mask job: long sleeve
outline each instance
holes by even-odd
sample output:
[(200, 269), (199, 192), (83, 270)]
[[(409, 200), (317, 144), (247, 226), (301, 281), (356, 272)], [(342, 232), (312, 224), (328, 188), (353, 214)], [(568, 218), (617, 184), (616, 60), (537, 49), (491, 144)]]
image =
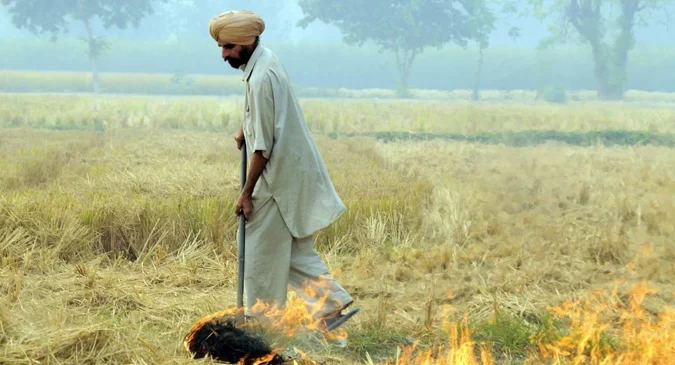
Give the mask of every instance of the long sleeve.
[(252, 142), (254, 151), (263, 151), (263, 156), (268, 159), (272, 152), (274, 140), (274, 132), (277, 121), (275, 120), (274, 99), (270, 77), (265, 75), (256, 89), (251, 90), (251, 97), (249, 101), (251, 113), (251, 123), (254, 137)]

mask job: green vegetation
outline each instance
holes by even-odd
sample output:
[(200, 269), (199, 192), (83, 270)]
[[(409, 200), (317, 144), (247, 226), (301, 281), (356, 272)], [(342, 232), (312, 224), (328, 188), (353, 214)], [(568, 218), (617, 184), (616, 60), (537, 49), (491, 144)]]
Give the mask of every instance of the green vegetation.
[(552, 130), (525, 130), (514, 132), (506, 132), (466, 134), (414, 133), (402, 132), (344, 133), (346, 134), (329, 133), (329, 137), (336, 138), (340, 136), (344, 137), (365, 136), (372, 137), (387, 142), (403, 141), (403, 140), (426, 141), (436, 139), (440, 139), (452, 141), (464, 141), (473, 143), (500, 144), (519, 147), (536, 145), (553, 141), (565, 143), (571, 145), (588, 146), (598, 143), (610, 146), (615, 145), (630, 146), (648, 144), (671, 147), (675, 146), (675, 134), (659, 134), (646, 132), (619, 130), (611, 130), (580, 132), (567, 132)]
[(538, 97), (546, 101), (553, 103), (564, 103), (568, 102), (569, 97), (568, 96), (567, 91), (564, 86), (560, 84), (550, 85), (545, 88), (540, 94), (538, 92)]
[[(471, 90), (467, 90), (450, 100), (421, 101), (374, 101), (355, 99), (325, 99), (303, 98), (301, 102), (307, 122), (312, 132), (335, 135), (344, 135), (380, 132), (384, 138), (406, 138), (457, 135), (459, 139), (471, 138), (475, 140), (498, 141), (511, 133), (514, 137), (549, 138), (588, 141), (592, 138), (601, 137), (611, 141), (621, 140), (621, 135), (612, 135), (611, 131), (625, 131), (624, 136), (637, 142), (666, 143), (671, 133), (675, 133), (675, 111), (667, 106), (675, 100), (675, 94), (634, 92), (627, 95), (635, 101), (635, 105), (606, 103), (555, 104), (541, 103), (530, 105), (517, 104), (512, 101), (534, 97), (534, 93), (521, 92), (499, 93), (484, 93), (482, 97), (493, 99), (493, 103), (483, 105), (470, 103)], [(104, 130), (123, 128), (162, 129), (222, 132), (234, 133), (243, 119), (242, 97), (187, 97), (63, 95), (6, 94), (0, 96), (0, 127), (28, 127), (46, 129)], [(644, 103), (664, 106), (658, 109), (640, 106)], [(577, 98), (592, 100), (592, 95), (580, 93)], [(660, 136), (653, 139), (650, 134)]]

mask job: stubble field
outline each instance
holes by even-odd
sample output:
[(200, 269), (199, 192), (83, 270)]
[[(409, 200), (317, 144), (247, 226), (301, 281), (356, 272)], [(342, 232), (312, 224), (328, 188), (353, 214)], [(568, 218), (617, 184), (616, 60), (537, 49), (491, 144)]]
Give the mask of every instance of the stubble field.
[[(675, 155), (673, 145), (675, 110), (665, 106), (659, 109), (619, 104), (534, 105), (306, 99), (303, 103), (310, 127), (348, 213), (316, 237), (318, 248), (335, 274), (363, 310), (345, 327), (349, 346), (299, 342), (297, 363), (311, 363), (302, 352), (318, 363), (339, 364), (397, 363), (440, 364), (472, 364), (472, 354), (482, 363), (517, 364), (667, 364), (675, 350), (673, 306), (675, 299)], [(200, 98), (0, 95), (0, 364), (112, 363), (196, 364), (183, 349), (183, 337), (197, 319), (236, 304), (236, 218), (232, 212), (239, 188), (240, 156), (231, 137), (241, 118), (239, 98)], [(408, 359), (410, 345), (416, 346), (413, 359)]]

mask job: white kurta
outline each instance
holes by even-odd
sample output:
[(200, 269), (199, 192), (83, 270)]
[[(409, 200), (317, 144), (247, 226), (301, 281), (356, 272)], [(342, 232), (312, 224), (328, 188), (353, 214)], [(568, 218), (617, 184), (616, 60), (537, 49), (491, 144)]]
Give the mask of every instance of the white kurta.
[(259, 44), (247, 64), (243, 68), (247, 87), (244, 108), (245, 115), (243, 128), (248, 152), (248, 161), (251, 161), (252, 153), (257, 150), (263, 151), (263, 156), (269, 159), (253, 193), (255, 200), (263, 202), (270, 197), (275, 200), (290, 232), (295, 238), (304, 238), (329, 225), (339, 218), (345, 211), (345, 206), (339, 197), (329, 176), (327, 169), (315, 145), (297, 98), (293, 91), (284, 67), (273, 52)]
[[(260, 150), (268, 160), (266, 166), (253, 191), (253, 213), (246, 225), (245, 260), (245, 288), (248, 313), (264, 321), (254, 307), (259, 300), (269, 305), (285, 306), (288, 286), (291, 285), (306, 302), (311, 312), (317, 319), (340, 310), (354, 300), (330, 274), (328, 268), (314, 248), (313, 233), (329, 225), (344, 213), (345, 207), (335, 190), (327, 171), (314, 143), (298, 102), (291, 88), (286, 72), (277, 58), (270, 50), (258, 45), (248, 64), (243, 67), (247, 89), (245, 103), (245, 118), (243, 127), (249, 163), (255, 150)], [(316, 292), (319, 297), (328, 292), (321, 308), (314, 308), (313, 304), (318, 298), (307, 297), (307, 293)], [(314, 288), (305, 293), (307, 287)]]

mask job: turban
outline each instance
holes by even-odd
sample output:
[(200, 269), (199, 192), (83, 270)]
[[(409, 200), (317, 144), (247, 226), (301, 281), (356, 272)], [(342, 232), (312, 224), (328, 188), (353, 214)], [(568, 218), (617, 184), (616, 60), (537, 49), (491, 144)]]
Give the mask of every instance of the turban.
[(226, 42), (239, 45), (249, 45), (254, 43), (256, 37), (263, 33), (265, 28), (265, 24), (261, 17), (249, 10), (230, 10), (222, 13), (210, 21), (209, 26), (210, 33), (214, 40)]

